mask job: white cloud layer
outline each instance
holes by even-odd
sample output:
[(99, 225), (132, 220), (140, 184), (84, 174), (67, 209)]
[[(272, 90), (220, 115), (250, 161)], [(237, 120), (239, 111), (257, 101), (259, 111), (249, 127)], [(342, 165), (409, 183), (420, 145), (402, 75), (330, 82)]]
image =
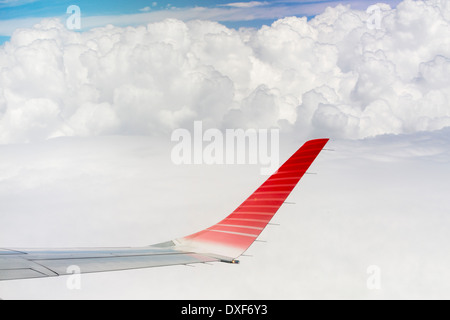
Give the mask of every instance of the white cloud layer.
[[(448, 299), (450, 295), (449, 219), (450, 159), (450, 127), (436, 132), (383, 136), (360, 140), (332, 140), (326, 147), (335, 151), (323, 151), (309, 170), (317, 174), (305, 175), (287, 201), (274, 218), (275, 225), (268, 226), (259, 239), (268, 241), (255, 243), (237, 265), (223, 264), (168, 267), (81, 275), (81, 290), (69, 290), (66, 285), (68, 277), (0, 282), (0, 298), (7, 299), (310, 299), (318, 298), (350, 299)], [(60, 138), (38, 143), (0, 146), (0, 243), (2, 247), (56, 247), (135, 246), (153, 244), (193, 233), (220, 221), (231, 212), (266, 179), (255, 165), (174, 165), (170, 159), (171, 144), (152, 137), (95, 137), (86, 139), (76, 138)], [(281, 138), (280, 160), (284, 161), (301, 145), (290, 134)], [(373, 265), (381, 270), (380, 290), (371, 290), (365, 285), (370, 276), (366, 269)]]
[(57, 20), (44, 20), (30, 29), (17, 29), (8, 43), (0, 47), (0, 144), (40, 140), (58, 136), (90, 136), (110, 134), (168, 135), (173, 129), (191, 126), (194, 120), (203, 120), (206, 126), (221, 128), (238, 127), (266, 128), (275, 126), (301, 137), (324, 136), (347, 138), (360, 138), (390, 133), (407, 133), (436, 130), (450, 126), (450, 6), (444, 0), (427, 1), (405, 1), (393, 9), (386, 5), (379, 4), (380, 23), (377, 28), (368, 28), (369, 14), (342, 6), (330, 8), (310, 21), (304, 18), (288, 17), (257, 30), (247, 29), (236, 31), (214, 22), (168, 20), (143, 26), (122, 28), (109, 26), (84, 32), (72, 32)]

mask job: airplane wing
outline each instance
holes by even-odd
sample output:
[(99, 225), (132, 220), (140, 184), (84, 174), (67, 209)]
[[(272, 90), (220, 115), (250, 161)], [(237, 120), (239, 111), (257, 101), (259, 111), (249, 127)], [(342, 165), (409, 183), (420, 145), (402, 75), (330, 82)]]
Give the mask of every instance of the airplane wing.
[(111, 271), (153, 267), (222, 261), (220, 262), (238, 263), (237, 258), (248, 249), (268, 224), (328, 141), (328, 139), (318, 139), (308, 141), (299, 149), (271, 176), (249, 197), (227, 217), (218, 223), (204, 230), (187, 236), (162, 243), (149, 246), (128, 248), (82, 248), (60, 249), (28, 249), (0, 248), (0, 280), (7, 280), (48, 277), (78, 273), (85, 273)]

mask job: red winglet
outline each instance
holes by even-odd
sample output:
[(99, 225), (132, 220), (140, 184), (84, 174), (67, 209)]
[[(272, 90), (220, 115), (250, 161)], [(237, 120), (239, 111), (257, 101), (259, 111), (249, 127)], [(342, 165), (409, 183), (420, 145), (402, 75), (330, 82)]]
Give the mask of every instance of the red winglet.
[(248, 198), (234, 211), (224, 219), (218, 223), (204, 230), (177, 240), (179, 244), (186, 245), (194, 251), (198, 252), (209, 253), (231, 258), (236, 258), (246, 251), (260, 234), (270, 221), (326, 144), (329, 139), (317, 139), (308, 141), (299, 149), (271, 176)]

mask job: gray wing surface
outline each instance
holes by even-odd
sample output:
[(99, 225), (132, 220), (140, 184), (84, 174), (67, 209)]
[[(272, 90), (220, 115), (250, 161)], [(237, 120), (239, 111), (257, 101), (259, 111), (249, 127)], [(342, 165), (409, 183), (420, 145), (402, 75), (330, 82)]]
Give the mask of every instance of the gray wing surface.
[(74, 272), (85, 273), (134, 269), (164, 266), (190, 264), (219, 261), (219, 259), (196, 253), (187, 251), (180, 251), (169, 247), (163, 248), (156, 246), (147, 246), (149, 247), (131, 248), (97, 248), (51, 249), (16, 249), (0, 249), (0, 280), (9, 280), (48, 277), (73, 274)]

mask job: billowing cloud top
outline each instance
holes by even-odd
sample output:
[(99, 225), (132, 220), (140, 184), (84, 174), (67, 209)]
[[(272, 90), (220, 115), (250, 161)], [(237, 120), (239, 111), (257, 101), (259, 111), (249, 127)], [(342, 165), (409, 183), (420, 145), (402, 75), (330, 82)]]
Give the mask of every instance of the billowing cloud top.
[(279, 127), (301, 136), (325, 135), (330, 137), (359, 138), (389, 133), (405, 133), (436, 130), (450, 125), (450, 25), (450, 5), (443, 0), (428, 1), (404, 1), (395, 8), (380, 4), (368, 12), (353, 10), (346, 6), (332, 7), (308, 22), (306, 18), (289, 17), (258, 29), (242, 29), (238, 31), (210, 21), (182, 21), (170, 19), (144, 26), (122, 28), (110, 26), (79, 32), (68, 30), (60, 20), (47, 19), (29, 29), (17, 29), (7, 43), (0, 47), (0, 143), (26, 142), (60, 136), (88, 136), (110, 134), (168, 135), (176, 128), (190, 126), (194, 120), (203, 120), (205, 126), (220, 128), (245, 127), (258, 128)]

